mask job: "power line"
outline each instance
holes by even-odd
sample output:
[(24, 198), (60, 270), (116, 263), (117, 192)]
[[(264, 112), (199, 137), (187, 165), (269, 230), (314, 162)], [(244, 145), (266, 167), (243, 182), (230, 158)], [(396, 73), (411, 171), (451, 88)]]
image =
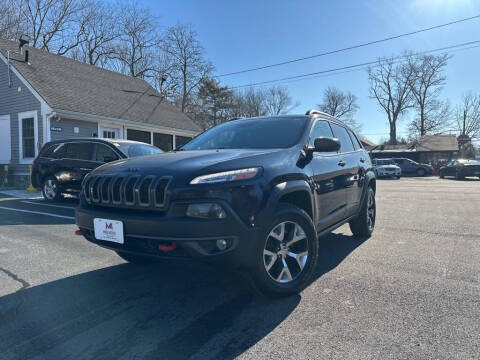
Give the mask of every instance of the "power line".
[(467, 21), (475, 19), (480, 18), (480, 14), (471, 17), (460, 19), (455, 21), (417, 30), (415, 31), (406, 33), (368, 42), (347, 47), (309, 56), (294, 59), (281, 62), (238, 71), (223, 74), (215, 76), (216, 78), (240, 74), (250, 72), (256, 71), (288, 64), (324, 56), (346, 51), (364, 47), (400, 38), (436, 29), (448, 26)]
[[(378, 60), (367, 62), (330, 69), (323, 70), (315, 72), (303, 74), (292, 76), (271, 80), (236, 86), (229, 88), (232, 89), (237, 89), (256, 86), (261, 85), (269, 84), (278, 82), (290, 80), (301, 79), (306, 78), (317, 75), (330, 73), (344, 70), (360, 68), (361, 69), (373, 65), (378, 64)], [(419, 54), (426, 54), (439, 51), (449, 50), (466, 46), (470, 45), (479, 44), (480, 40), (458, 44), (416, 53)], [(410, 55), (402, 55), (388, 59), (390, 60), (394, 60), (405, 59)], [(475, 49), (479, 45), (470, 47)]]

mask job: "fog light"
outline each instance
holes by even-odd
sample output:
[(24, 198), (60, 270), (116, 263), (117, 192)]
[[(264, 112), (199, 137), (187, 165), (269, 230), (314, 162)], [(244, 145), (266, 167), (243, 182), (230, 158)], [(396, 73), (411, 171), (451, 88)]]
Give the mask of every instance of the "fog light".
[(186, 215), (190, 217), (204, 218), (221, 219), (226, 218), (226, 213), (223, 208), (219, 205), (215, 203), (202, 203), (198, 204), (190, 204), (187, 208)]
[(216, 244), (217, 248), (221, 251), (225, 250), (227, 246), (227, 241), (224, 239), (218, 239), (220, 240), (216, 240)]

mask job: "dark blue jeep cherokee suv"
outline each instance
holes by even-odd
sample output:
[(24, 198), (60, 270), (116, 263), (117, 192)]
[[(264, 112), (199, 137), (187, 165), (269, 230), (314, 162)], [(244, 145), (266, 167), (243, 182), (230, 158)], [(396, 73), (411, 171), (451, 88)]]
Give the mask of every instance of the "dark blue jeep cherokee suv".
[(256, 287), (266, 293), (277, 297), (301, 291), (308, 283), (316, 267), (319, 248), (318, 237), (348, 222), (354, 236), (367, 237), (373, 232), (375, 221), (375, 177), (369, 155), (362, 147), (354, 133), (340, 121), (324, 113), (309, 110), (306, 115), (249, 118), (230, 121), (204, 132), (176, 151), (133, 159), (124, 159), (106, 164), (93, 171), (84, 179), (79, 206), (76, 210), (77, 233), (83, 235), (92, 242), (115, 251), (123, 258), (131, 262), (157, 261), (162, 258), (203, 258), (225, 263), (247, 271)]

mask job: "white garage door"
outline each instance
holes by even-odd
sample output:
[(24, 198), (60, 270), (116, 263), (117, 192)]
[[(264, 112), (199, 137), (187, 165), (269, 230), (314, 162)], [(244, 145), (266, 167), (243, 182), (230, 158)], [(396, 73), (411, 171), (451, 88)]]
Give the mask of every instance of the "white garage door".
[(7, 116), (0, 116), (0, 164), (10, 163), (11, 157), (11, 142), (10, 121), (10, 116), (6, 115)]

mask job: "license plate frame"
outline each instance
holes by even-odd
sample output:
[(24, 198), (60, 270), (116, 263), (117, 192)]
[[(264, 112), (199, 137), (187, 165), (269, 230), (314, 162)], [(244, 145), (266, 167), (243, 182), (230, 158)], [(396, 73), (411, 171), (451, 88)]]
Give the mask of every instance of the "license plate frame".
[(94, 230), (95, 238), (98, 240), (106, 241), (120, 244), (124, 244), (124, 239), (123, 222), (121, 221), (109, 219), (99, 218), (94, 218)]

